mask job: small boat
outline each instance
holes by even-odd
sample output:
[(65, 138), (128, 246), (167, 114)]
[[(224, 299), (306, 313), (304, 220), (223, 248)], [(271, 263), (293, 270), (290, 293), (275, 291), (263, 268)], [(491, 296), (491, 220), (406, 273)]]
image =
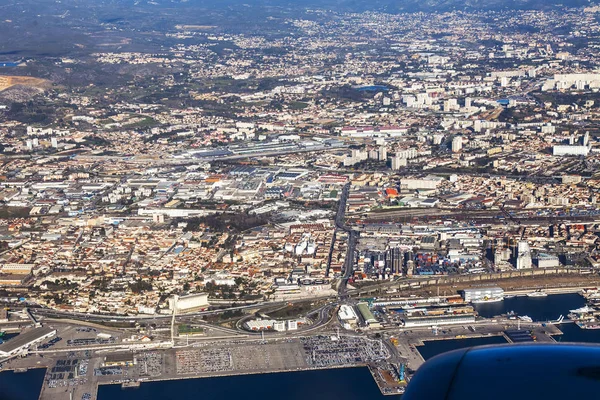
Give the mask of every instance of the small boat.
[(596, 311), (597, 310), (592, 307), (589, 307), (587, 304), (586, 306), (576, 309), (572, 310), (568, 310), (570, 311), (570, 313), (580, 314), (584, 313), (588, 313)]
[(529, 297), (545, 297), (549, 295), (547, 293), (540, 290), (536, 290), (538, 291), (531, 292), (526, 295)]
[(504, 297), (487, 297), (487, 296), (481, 299), (475, 300), (472, 301), (473, 304), (479, 304), (492, 303), (499, 302), (504, 300)]
[(509, 299), (514, 298), (517, 296), (515, 295), (506, 295), (505, 294), (504, 299)]
[(582, 324), (578, 326), (582, 329), (589, 329), (593, 330), (600, 329), (600, 324), (593, 324), (585, 325), (587, 324)]
[(532, 318), (526, 315), (522, 316), (517, 317), (522, 321), (527, 322), (533, 322)]

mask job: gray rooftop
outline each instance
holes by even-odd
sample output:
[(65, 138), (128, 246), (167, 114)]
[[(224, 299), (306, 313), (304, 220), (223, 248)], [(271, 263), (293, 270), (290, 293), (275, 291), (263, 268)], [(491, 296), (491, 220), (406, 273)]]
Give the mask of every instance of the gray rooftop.
[(22, 346), (28, 345), (30, 343), (37, 340), (42, 337), (56, 330), (49, 327), (40, 327), (35, 329), (24, 332), (0, 345), (0, 353), (8, 353)]

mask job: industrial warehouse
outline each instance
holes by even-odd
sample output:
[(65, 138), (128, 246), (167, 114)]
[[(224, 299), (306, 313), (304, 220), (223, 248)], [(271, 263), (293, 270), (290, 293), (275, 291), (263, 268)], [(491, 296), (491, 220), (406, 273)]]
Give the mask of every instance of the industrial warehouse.
[(472, 291), (468, 290), (466, 296), (475, 299), (470, 302), (459, 296), (420, 298), (397, 298), (392, 300), (378, 299), (367, 299), (353, 306), (341, 305), (338, 311), (338, 318), (344, 328), (349, 330), (362, 329), (373, 329), (386, 328), (395, 326), (407, 328), (422, 327), (432, 327), (441, 325), (468, 324), (476, 322), (477, 314), (473, 306), (469, 304), (488, 296), (498, 296), (502, 288), (483, 288)]
[(0, 357), (10, 357), (25, 351), (34, 346), (41, 343), (45, 340), (52, 337), (56, 334), (56, 330), (49, 327), (40, 327), (22, 333), (15, 338), (0, 345)]

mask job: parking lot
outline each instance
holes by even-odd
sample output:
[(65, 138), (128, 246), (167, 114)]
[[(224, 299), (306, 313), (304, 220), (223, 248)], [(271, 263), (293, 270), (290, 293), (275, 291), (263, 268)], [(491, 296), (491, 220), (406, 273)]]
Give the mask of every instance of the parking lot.
[(88, 359), (79, 359), (74, 352), (70, 352), (66, 358), (57, 359), (54, 366), (48, 369), (46, 375), (47, 386), (50, 388), (71, 387), (82, 385), (87, 383), (87, 368), (89, 361)]
[(176, 354), (177, 360), (177, 374), (188, 374), (208, 372), (229, 371), (233, 370), (232, 356), (229, 350), (221, 348), (215, 349), (191, 350), (178, 351)]
[(140, 376), (151, 377), (160, 376), (163, 372), (163, 352), (145, 352), (141, 353), (137, 356), (139, 373)]
[(380, 342), (358, 337), (350, 337), (342, 336), (338, 337), (322, 336), (308, 337), (301, 339), (303, 344), (307, 364), (316, 367), (322, 367), (351, 365), (382, 361), (390, 356), (388, 350), (382, 346)]

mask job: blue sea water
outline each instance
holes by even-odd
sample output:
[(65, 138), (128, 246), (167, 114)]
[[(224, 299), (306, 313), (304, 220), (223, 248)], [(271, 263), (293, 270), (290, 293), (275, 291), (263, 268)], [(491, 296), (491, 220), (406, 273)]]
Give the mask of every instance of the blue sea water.
[(507, 344), (506, 340), (501, 336), (491, 336), (490, 337), (486, 337), (459, 339), (425, 341), (423, 346), (416, 347), (423, 358), (423, 359), (427, 360), (439, 354), (454, 350), (470, 347), (486, 345), (501, 344)]
[(12, 333), (8, 334), (4, 334), (0, 339), (0, 344), (13, 338), (19, 335), (17, 334), (19, 333)]
[(559, 326), (560, 330), (564, 333), (562, 335), (558, 335), (554, 337), (557, 342), (569, 342), (592, 343), (600, 343), (600, 330), (596, 330), (582, 329), (572, 322), (568, 324), (563, 324)]
[(0, 373), (0, 400), (38, 400), (40, 393), (45, 373), (45, 369), (32, 369), (24, 373), (15, 373), (11, 371)]
[[(480, 316), (490, 318), (513, 311), (519, 315), (528, 315), (535, 321), (543, 322), (558, 319), (560, 315), (566, 316), (571, 309), (579, 308), (585, 305), (585, 299), (577, 294), (561, 294), (544, 297), (534, 297), (520, 296), (508, 299), (501, 302), (484, 304), (477, 304), (475, 307)], [(449, 340), (428, 341), (424, 342), (425, 345), (417, 348), (425, 360), (442, 353), (458, 349), (475, 346), (506, 343), (504, 337), (489, 337)], [(558, 335), (554, 338), (560, 342), (573, 342), (600, 343), (600, 330), (581, 330), (577, 325), (571, 323), (558, 326), (564, 335)]]
[(585, 299), (578, 294), (561, 294), (544, 297), (535, 297), (519, 296), (495, 303), (479, 304), (475, 305), (476, 311), (483, 317), (490, 318), (513, 311), (522, 316), (527, 315), (537, 322), (541, 322), (555, 320), (561, 315), (567, 316), (570, 310), (579, 308), (585, 305)]
[(120, 385), (103, 385), (99, 387), (98, 400), (178, 400), (184, 398), (196, 398), (198, 393), (203, 400), (239, 399), (250, 400), (262, 400), (272, 398), (282, 397), (288, 400), (327, 399), (361, 400), (370, 399), (399, 399), (401, 396), (383, 396), (367, 368), (342, 368), (344, 369), (318, 370), (284, 373), (239, 376), (142, 383), (139, 388), (131, 389), (122, 389)]

